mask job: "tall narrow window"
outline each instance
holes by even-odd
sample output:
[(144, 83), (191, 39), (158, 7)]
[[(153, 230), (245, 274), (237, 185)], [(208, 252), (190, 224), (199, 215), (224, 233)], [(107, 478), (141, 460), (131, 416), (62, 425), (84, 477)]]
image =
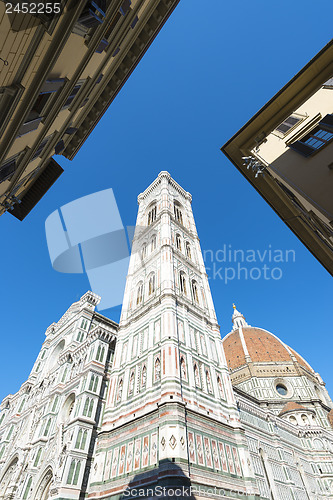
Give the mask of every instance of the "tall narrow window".
[(145, 364), (142, 369), (141, 378), (141, 390), (144, 390), (146, 388), (147, 374), (147, 370)]
[(39, 448), (36, 454), (33, 466), (36, 467), (38, 466), (40, 459), (42, 451), (42, 448)]
[(224, 391), (222, 383), (220, 376), (217, 376), (217, 382), (219, 390), (220, 397), (224, 399), (225, 398)]
[(191, 251), (191, 247), (189, 242), (186, 242), (186, 256), (190, 259), (192, 259)]
[(160, 359), (157, 357), (155, 361), (154, 368), (154, 381), (156, 382), (160, 380), (161, 376), (161, 372)]
[(97, 375), (95, 378), (95, 379), (92, 391), (96, 393), (97, 391), (98, 385), (98, 380), (99, 382), (98, 377)]
[(156, 221), (157, 209), (155, 204), (149, 211), (148, 213), (148, 217), (147, 224), (148, 226), (152, 224), (152, 223)]
[(83, 411), (83, 415), (86, 416), (88, 416), (88, 412), (89, 408), (90, 400), (89, 398), (86, 398), (84, 407)]
[(88, 390), (91, 391), (93, 390), (93, 388), (95, 381), (96, 378), (94, 374), (92, 374), (91, 377), (89, 386)]
[(21, 413), (23, 409), (25, 402), (25, 398), (23, 398), (20, 405), (19, 410), (18, 408), (18, 413)]
[(149, 284), (148, 288), (149, 288), (148, 292), (149, 296), (153, 294), (155, 291), (155, 274), (152, 274), (149, 279)]
[(102, 363), (104, 361), (105, 351), (105, 347), (100, 345), (98, 347), (96, 358), (96, 360)]
[(92, 416), (94, 404), (94, 400), (92, 399), (91, 398), (90, 402), (87, 415), (90, 419)]
[(49, 433), (49, 432), (51, 424), (51, 418), (49, 418), (45, 427), (44, 434), (43, 434), (45, 438)]
[(152, 251), (156, 250), (157, 242), (157, 237), (155, 236), (154, 235), (151, 241), (151, 251), (154, 252)]
[(77, 436), (76, 443), (75, 442), (75, 447), (76, 449), (80, 449), (82, 437), (83, 431), (82, 429), (79, 429)]
[(59, 399), (59, 398), (58, 394), (54, 399), (52, 406), (51, 412), (55, 412), (56, 410)]
[(181, 238), (179, 234), (176, 234), (176, 248), (181, 251), (182, 249), (181, 242)]
[(181, 209), (179, 205), (175, 203), (174, 206), (174, 214), (176, 221), (183, 225), (183, 218)]
[(143, 284), (144, 283), (140, 282), (137, 289), (137, 305), (141, 304), (143, 300)]
[(147, 247), (145, 243), (142, 248), (141, 255), (142, 259), (146, 259), (145, 258), (147, 254)]
[(75, 468), (76, 462), (75, 460), (72, 460), (71, 463), (67, 479), (67, 484), (72, 484), (73, 477)]
[(132, 396), (134, 392), (134, 387), (135, 377), (134, 372), (133, 370), (130, 376), (129, 385), (129, 396)]
[(23, 500), (27, 500), (29, 496), (31, 486), (32, 482), (32, 477), (30, 476), (26, 484), (26, 485), (23, 496)]
[(195, 386), (200, 388), (201, 387), (199, 371), (198, 366), (195, 362), (194, 367), (194, 372)]
[(78, 460), (76, 464), (75, 471), (73, 481), (73, 485), (77, 485), (78, 484), (78, 480), (81, 466), (81, 462), (79, 461)]
[(208, 392), (211, 393), (213, 392), (212, 387), (209, 371), (207, 369), (206, 371), (206, 383)]
[(199, 303), (198, 288), (197, 283), (194, 279), (192, 282), (192, 289), (193, 299), (196, 303), (200, 304)]
[(86, 443), (87, 439), (88, 432), (86, 429), (83, 433), (82, 439), (80, 447), (81, 450), (84, 450), (85, 448)]
[(179, 275), (180, 285), (180, 291), (185, 295), (187, 294), (186, 287), (186, 279), (185, 274), (182, 270)]
[(118, 386), (117, 397), (117, 402), (120, 402), (122, 398), (123, 386), (123, 379), (120, 379)]
[(67, 373), (68, 369), (68, 367), (66, 366), (63, 373), (61, 380), (61, 383), (64, 383), (66, 380)]
[(185, 360), (183, 356), (182, 355), (180, 362), (181, 371), (181, 375), (183, 380), (187, 381), (187, 373)]

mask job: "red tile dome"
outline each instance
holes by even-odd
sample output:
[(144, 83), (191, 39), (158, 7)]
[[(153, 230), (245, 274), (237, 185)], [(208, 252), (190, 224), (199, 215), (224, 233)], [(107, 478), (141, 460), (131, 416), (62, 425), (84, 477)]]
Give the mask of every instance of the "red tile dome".
[(314, 372), (310, 365), (296, 352), (291, 348), (285, 344), (277, 337), (273, 334), (261, 328), (251, 327), (247, 325), (237, 329), (228, 334), (223, 340), (223, 345), (226, 357), (227, 364), (232, 371), (240, 367), (249, 363), (287, 363), (300, 365), (304, 368), (314, 374)]

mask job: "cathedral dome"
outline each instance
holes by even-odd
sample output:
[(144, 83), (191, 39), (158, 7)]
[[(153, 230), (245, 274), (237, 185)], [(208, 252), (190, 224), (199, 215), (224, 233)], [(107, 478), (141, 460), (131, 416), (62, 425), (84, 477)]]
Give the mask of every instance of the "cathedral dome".
[(240, 328), (236, 328), (223, 339), (223, 345), (226, 357), (227, 364), (232, 371), (237, 369), (249, 363), (282, 363), (294, 365), (296, 364), (300, 366), (311, 373), (315, 372), (311, 367), (302, 357), (273, 334), (261, 328), (251, 327), (247, 325)]

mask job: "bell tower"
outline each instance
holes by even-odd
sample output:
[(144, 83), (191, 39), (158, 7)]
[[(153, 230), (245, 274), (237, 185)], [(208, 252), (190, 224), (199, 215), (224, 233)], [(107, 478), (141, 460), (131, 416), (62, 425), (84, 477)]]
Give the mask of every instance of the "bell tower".
[(129, 490), (136, 488), (173, 487), (177, 485), (190, 485), (197, 491), (213, 487), (224, 491), (220, 498), (229, 490), (236, 491), (250, 499), (254, 490), (252, 474), (248, 466), (246, 442), (239, 419), (201, 250), (191, 206), (192, 196), (175, 182), (168, 172), (161, 172), (156, 179), (138, 198), (139, 207), (124, 297), (114, 361), (109, 383), (107, 399), (92, 472), (90, 477), (89, 498), (111, 498), (117, 495), (130, 496)]

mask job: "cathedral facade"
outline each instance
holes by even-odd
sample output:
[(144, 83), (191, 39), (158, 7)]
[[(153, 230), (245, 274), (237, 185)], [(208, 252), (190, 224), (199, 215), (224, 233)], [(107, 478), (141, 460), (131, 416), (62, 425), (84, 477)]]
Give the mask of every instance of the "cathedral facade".
[(234, 499), (311, 500), (333, 497), (333, 405), (322, 380), (301, 356), (270, 332), (247, 324), (243, 315), (234, 307), (231, 332), (221, 338), (191, 206), (191, 195), (175, 182), (167, 172), (161, 172), (158, 177), (138, 198), (139, 209), (119, 326), (95, 310), (100, 298), (90, 291), (69, 308), (59, 321), (48, 326), (42, 348), (29, 377), (16, 394), (7, 396), (1, 403), (0, 424), (0, 499), (48, 500), (81, 499), (112, 499), (164, 497)]

